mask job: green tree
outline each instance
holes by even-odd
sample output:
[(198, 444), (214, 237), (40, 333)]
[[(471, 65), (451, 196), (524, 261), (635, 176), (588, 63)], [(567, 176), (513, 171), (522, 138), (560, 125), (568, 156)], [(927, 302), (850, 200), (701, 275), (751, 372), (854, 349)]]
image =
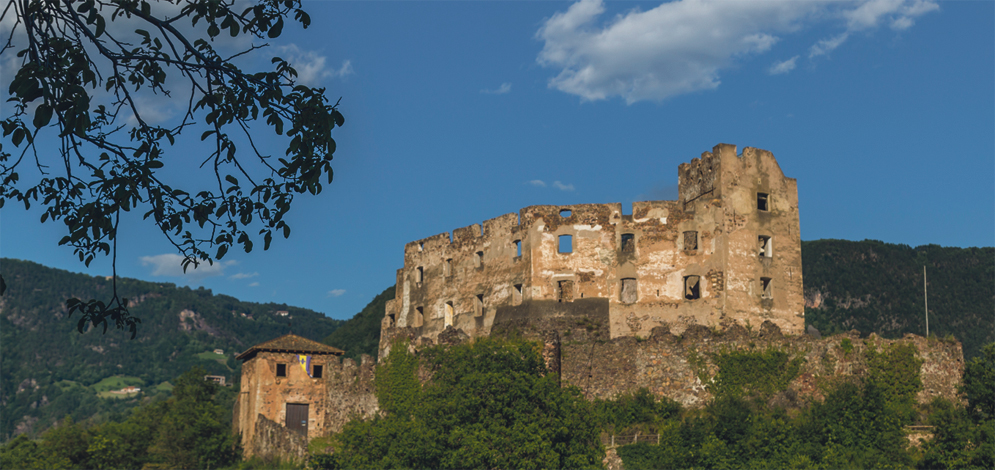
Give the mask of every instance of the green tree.
[(963, 377), (962, 391), (968, 400), (968, 410), (977, 421), (995, 420), (995, 343), (991, 343), (983, 347), (982, 355), (973, 359), (966, 364)]
[(377, 372), (377, 392), (387, 416), (371, 420), (349, 422), (338, 439), (340, 447), (334, 464), (346, 468), (598, 468), (602, 455), (596, 423), (591, 418), (593, 408), (574, 387), (561, 388), (555, 375), (548, 374), (537, 343), (481, 339), (472, 344), (426, 350), (422, 364), (431, 369), (432, 377), (423, 387), (411, 387), (420, 384), (415, 374), (419, 361), (400, 343), (393, 346), (384, 367)]
[[(14, 25), (0, 51), (0, 59), (20, 63), (9, 87), (10, 104), (1, 123), (4, 141), (0, 148), (0, 208), (8, 199), (29, 206), (39, 202), (45, 208), (41, 220), (63, 221), (68, 232), (59, 245), (69, 245), (87, 266), (98, 254), (115, 255), (120, 213), (140, 208), (184, 257), (183, 267), (221, 259), (234, 244), (249, 252), (260, 235), (267, 250), (275, 233), (288, 237), (291, 230), (285, 218), (296, 195), (320, 193), (324, 179), (332, 180), (331, 158), (336, 149), (331, 130), (345, 122), (340, 112), (326, 100), (324, 89), (297, 84), (297, 72), (287, 61), (274, 56), (271, 71), (245, 71), (233, 60), (263, 47), (256, 42), (280, 37), (288, 20), (308, 27), (311, 21), (298, 0), (259, 0), (236, 11), (236, 0), (191, 0), (172, 2), (137, 0), (11, 0), (4, 9), (0, 21)], [(138, 319), (128, 314), (127, 300), (118, 295), (116, 281), (109, 301), (69, 299), (69, 313), (80, 312), (79, 331), (88, 323), (136, 330)], [(177, 143), (203, 149), (206, 186), (190, 186), (191, 177), (172, 181), (163, 168), (177, 163), (166, 156)], [(179, 119), (157, 122), (143, 102), (164, 96), (187, 104)], [(252, 45), (241, 51), (227, 51), (228, 39), (244, 35)], [(34, 162), (40, 176), (21, 181), (26, 162)], [(263, 127), (281, 143), (272, 149), (258, 136)]]

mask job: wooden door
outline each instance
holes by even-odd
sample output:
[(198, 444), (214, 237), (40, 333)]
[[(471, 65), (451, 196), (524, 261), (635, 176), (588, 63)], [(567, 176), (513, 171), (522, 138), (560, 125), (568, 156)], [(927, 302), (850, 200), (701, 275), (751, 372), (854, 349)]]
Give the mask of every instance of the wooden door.
[(301, 404), (287, 403), (286, 408), (286, 427), (292, 431), (301, 433), (307, 437), (308, 421), (309, 404)]

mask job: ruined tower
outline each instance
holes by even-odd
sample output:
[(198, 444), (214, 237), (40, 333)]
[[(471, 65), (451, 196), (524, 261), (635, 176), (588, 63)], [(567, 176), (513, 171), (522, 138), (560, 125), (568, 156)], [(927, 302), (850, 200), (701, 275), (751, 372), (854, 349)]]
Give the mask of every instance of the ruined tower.
[(408, 243), (404, 251), (404, 267), (397, 271), (397, 297), (387, 303), (380, 348), (399, 334), (436, 343), (443, 332), (471, 337), (487, 336), (504, 322), (549, 326), (564, 318), (590, 318), (609, 324), (610, 337), (648, 336), (653, 328), (663, 326), (678, 334), (692, 324), (723, 329), (735, 323), (751, 328), (769, 320), (786, 333), (801, 334), (804, 327), (797, 180), (785, 177), (769, 151), (747, 147), (739, 155), (734, 145), (721, 144), (679, 167), (679, 200), (634, 202), (631, 215), (624, 215), (621, 203), (557, 206), (532, 206), (476, 224)]

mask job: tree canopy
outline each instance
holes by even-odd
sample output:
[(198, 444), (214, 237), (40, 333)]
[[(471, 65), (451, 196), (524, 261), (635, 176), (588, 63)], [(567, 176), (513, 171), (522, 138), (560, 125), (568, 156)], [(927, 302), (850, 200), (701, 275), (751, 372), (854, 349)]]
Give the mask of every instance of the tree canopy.
[[(221, 259), (234, 244), (249, 252), (260, 237), (267, 250), (275, 233), (288, 238), (291, 229), (285, 218), (296, 195), (321, 193), (323, 181), (332, 182), (333, 128), (344, 123), (343, 115), (325, 97), (325, 89), (299, 85), (295, 68), (285, 60), (273, 56), (270, 71), (243, 70), (243, 66), (293, 21), (307, 29), (311, 21), (298, 0), (261, 0), (242, 4), (233, 0), (11, 0), (2, 11), (0, 22), (5, 28), (0, 60), (18, 67), (9, 85), (10, 102), (0, 123), (4, 139), (0, 148), (0, 208), (8, 200), (25, 204), (40, 203), (44, 209), (41, 220), (62, 221), (67, 232), (58, 244), (70, 246), (87, 266), (97, 255), (111, 255), (114, 267), (120, 213), (139, 209), (184, 257), (183, 267)], [(69, 300), (69, 311), (82, 313), (78, 326), (81, 332), (86, 323), (136, 330), (138, 320), (128, 313), (126, 299), (118, 297), (116, 286), (109, 302)], [(176, 118), (161, 118), (155, 108), (165, 101), (185, 103)], [(199, 187), (186, 166), (198, 164), (207, 182)]]

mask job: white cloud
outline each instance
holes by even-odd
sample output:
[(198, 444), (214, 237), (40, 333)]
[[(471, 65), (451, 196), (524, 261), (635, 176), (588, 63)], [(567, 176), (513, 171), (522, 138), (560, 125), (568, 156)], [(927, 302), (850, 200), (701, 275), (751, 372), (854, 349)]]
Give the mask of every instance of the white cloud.
[(343, 295), (347, 292), (346, 291), (345, 289), (335, 289), (328, 291), (327, 296), (330, 297), (338, 297)]
[(545, 182), (541, 180), (535, 179), (536, 180), (531, 180), (526, 183), (536, 187), (545, 187), (547, 186)]
[(173, 253), (150, 256), (144, 256), (139, 259), (143, 266), (152, 266), (153, 268), (150, 274), (156, 277), (160, 276), (183, 277), (195, 280), (211, 277), (224, 275), (224, 268), (237, 264), (235, 260), (225, 261), (216, 261), (212, 264), (202, 262), (195, 268), (191, 263), (184, 274), (182, 263), (184, 257), (178, 254)]
[(574, 191), (575, 187), (571, 184), (565, 184), (559, 181), (554, 181), (552, 185), (555, 188), (564, 191)]
[[(799, 1), (731, 2), (727, 0), (679, 0), (665, 3), (646, 11), (633, 9), (601, 22), (605, 8), (602, 0), (579, 0), (563, 12), (556, 13), (541, 26), (535, 36), (545, 44), (536, 60), (540, 65), (558, 70), (557, 75), (549, 80), (548, 87), (579, 96), (585, 102), (620, 97), (631, 103), (645, 100), (658, 101), (677, 95), (712, 89), (720, 85), (720, 71), (769, 51), (781, 41), (781, 35), (797, 32), (818, 22), (838, 21), (843, 30), (811, 46), (809, 58), (826, 54), (842, 44), (856, 31), (869, 30), (887, 21), (897, 31), (914, 25), (913, 19), (938, 8), (934, 0), (860, 0), (845, 2), (823, 0)], [(788, 72), (796, 59), (789, 59), (768, 70), (771, 74)]]
[(785, 61), (775, 63), (768, 69), (768, 73), (771, 75), (783, 74), (791, 71), (796, 68), (796, 62), (799, 56), (797, 55)]
[(512, 85), (510, 82), (505, 82), (500, 85), (497, 89), (491, 90), (485, 89), (481, 90), (481, 93), (490, 94), (505, 94), (510, 93)]
[(258, 282), (251, 282), (253, 283), (249, 284), (249, 287), (257, 287), (261, 284)]
[(345, 60), (338, 69), (328, 68), (326, 57), (314, 51), (305, 51), (295, 44), (290, 44), (276, 48), (298, 72), (297, 83), (309, 86), (320, 86), (323, 80), (338, 77), (344, 77), (354, 73), (350, 60)]
[(237, 273), (229, 277), (229, 279), (234, 280), (245, 279), (254, 277), (259, 275), (258, 271), (251, 273)]

